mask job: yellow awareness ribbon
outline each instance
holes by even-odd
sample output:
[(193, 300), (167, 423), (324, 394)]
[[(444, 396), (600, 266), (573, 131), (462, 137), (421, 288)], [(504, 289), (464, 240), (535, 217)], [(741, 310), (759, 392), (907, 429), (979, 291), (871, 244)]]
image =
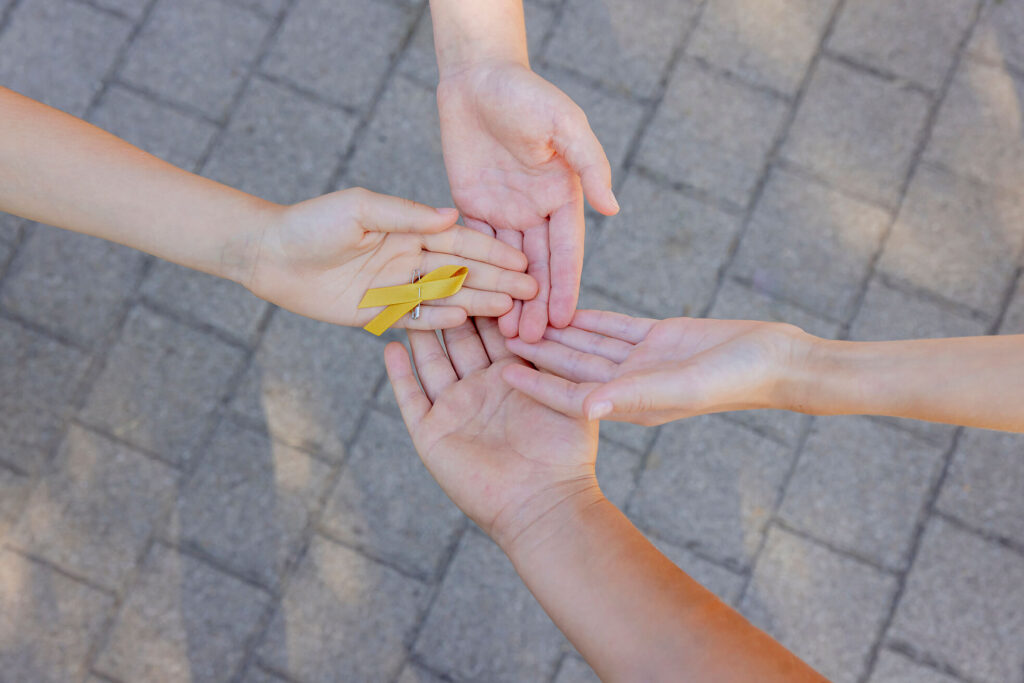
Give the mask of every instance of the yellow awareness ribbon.
[(460, 290), (468, 274), (468, 267), (448, 265), (436, 269), (410, 284), (378, 288), (368, 290), (357, 308), (387, 306), (363, 328), (375, 335), (379, 336), (401, 318), (426, 300), (433, 300), (452, 296)]

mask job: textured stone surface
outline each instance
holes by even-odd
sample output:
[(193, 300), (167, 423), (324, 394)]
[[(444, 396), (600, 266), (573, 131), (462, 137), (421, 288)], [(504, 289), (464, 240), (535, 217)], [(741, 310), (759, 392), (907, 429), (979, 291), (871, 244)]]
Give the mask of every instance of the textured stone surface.
[(878, 638), (891, 600), (896, 588), (896, 579), (856, 561), (836, 554), (823, 547), (778, 529), (772, 529), (740, 607), (741, 612), (756, 625), (775, 637), (814, 668), (836, 683), (854, 682), (864, 672), (872, 643)]
[(161, 545), (155, 545), (142, 567), (141, 574), (121, 607), (109, 639), (99, 654), (95, 666), (98, 672), (120, 680), (203, 681), (228, 681), (241, 665), (244, 643), (251, 636), (268, 602), (268, 595), (191, 557)]
[(28, 560), (9, 550), (0, 550), (0, 668), (5, 678), (15, 681), (30, 681), (42, 683), (58, 683), (83, 678), (88, 650), (99, 636), (113, 602), (112, 597), (88, 587), (44, 566)]
[(942, 449), (923, 442), (908, 434), (863, 418), (836, 417), (817, 420), (802, 452), (798, 465), (788, 485), (779, 516), (787, 523), (833, 545), (890, 568), (900, 570), (907, 564), (914, 532), (941, 465)]
[(914, 662), (903, 655), (889, 650), (881, 650), (868, 683), (956, 683), (958, 679), (944, 674), (932, 668)]
[(577, 656), (567, 656), (563, 661), (559, 668), (558, 673), (555, 679), (555, 683), (600, 683), (600, 679), (583, 659)]
[(297, 552), (312, 509), (318, 504), (328, 473), (328, 467), (300, 451), (270, 440), (264, 436), (224, 420), (219, 426), (198, 467), (178, 499), (171, 532), (179, 542), (199, 549), (233, 571), (269, 587), (275, 587), (287, 564)]
[(634, 489), (641, 460), (640, 454), (605, 439), (600, 442), (596, 467), (597, 477), (601, 488), (608, 500), (621, 509), (625, 506), (627, 499)]
[(1024, 279), (1021, 279), (1018, 284), (999, 330), (1000, 334), (1024, 334)]
[(36, 226), (19, 251), (0, 290), (0, 306), (84, 345), (97, 344), (108, 334), (123, 314), (126, 302), (140, 278), (144, 256), (140, 252), (95, 238), (46, 226)]
[(1019, 646), (1020, 634), (1024, 628), (1024, 592), (1017, 590), (1024, 580), (1024, 557), (960, 529), (940, 519), (933, 519), (928, 526), (887, 637), (907, 644), (940, 662), (952, 666), (973, 680), (993, 683), (1017, 679), (1024, 664), (1024, 651)]
[(695, 63), (684, 61), (678, 65), (668, 85), (667, 93), (644, 137), (638, 158), (642, 165), (669, 178), (739, 205), (746, 205), (764, 166), (767, 154), (778, 134), (786, 111), (785, 103), (777, 98), (715, 74)]
[(415, 644), (415, 653), (431, 668), (461, 680), (485, 680), (495, 682), (544, 680), (553, 674), (564, 638), (527, 590), (504, 554), (490, 540), (473, 531), (464, 536)]
[[(733, 237), (739, 226), (736, 218), (634, 174), (620, 192), (623, 212), (608, 221), (595, 252), (586, 263), (584, 278), (591, 285), (612, 290), (628, 304), (659, 317), (697, 314), (708, 302), (714, 290), (715, 275)], [(641, 232), (632, 228), (637, 225), (647, 226)]]
[(149, 538), (176, 492), (179, 474), (167, 466), (122, 445), (73, 425), (65, 436), (56, 460), (33, 491), (12, 539), (12, 544), (33, 555), (47, 560), (71, 573), (116, 591), (139, 561)]
[(747, 566), (760, 545), (763, 531), (773, 510), (791, 455), (789, 449), (719, 417), (700, 417), (663, 426), (640, 479), (639, 487), (631, 502), (630, 514), (661, 537), (680, 545), (699, 548), (706, 554), (737, 566)]
[(226, 390), (228, 381), (239, 369), (244, 355), (241, 350), (143, 309), (136, 309), (130, 314), (119, 342), (111, 349), (107, 364), (89, 394), (81, 416), (86, 422), (100, 426), (117, 436), (177, 463), (187, 462), (200, 437), (207, 431), (212, 413)]
[(200, 0), (158, 0), (145, 25), (133, 44), (120, 71), (120, 76), (128, 82), (158, 93), (162, 96), (194, 108), (214, 118), (223, 116), (242, 84), (247, 72), (255, 61), (262, 43), (269, 30), (269, 22), (253, 13), (225, 3)]
[(10, 529), (18, 519), (31, 492), (34, 483), (31, 477), (5, 468), (0, 468), (0, 542), (2, 542)]
[(734, 604), (739, 596), (744, 583), (744, 577), (740, 574), (705, 559), (686, 549), (674, 544), (657, 539), (650, 539), (659, 551), (696, 581), (727, 603)]
[(14, 244), (20, 239), (22, 225), (25, 221), (19, 217), (9, 214), (0, 212), (0, 242), (9, 245)]
[(985, 5), (981, 18), (973, 33), (968, 49), (972, 54), (997, 64), (1007, 63), (1024, 72), (1024, 7), (1019, 3), (995, 0), (989, 0)]
[(859, 63), (888, 72), (928, 88), (938, 89), (952, 64), (956, 50), (970, 25), (977, 2), (973, 0), (954, 0), (943, 5), (942, 11), (936, 11), (912, 0), (862, 0), (845, 4), (828, 43), (829, 48)]
[(397, 678), (397, 683), (444, 683), (443, 679), (438, 677), (424, 669), (415, 665), (407, 664), (403, 669), (401, 675)]
[(818, 63), (781, 152), (784, 157), (817, 174), (841, 188), (887, 206), (895, 206), (926, 116), (928, 103), (923, 95), (894, 83), (826, 59)]
[(448, 554), (464, 517), (433, 480), (422, 464), (401, 421), (378, 414), (372, 414), (363, 428), (330, 498), (321, 523), (330, 535), (365, 550), (370, 554), (398, 564), (409, 572), (428, 579), (434, 576), (441, 562)]
[(731, 272), (750, 280), (758, 288), (791, 300), (823, 316), (837, 315), (840, 320), (846, 319), (853, 310), (859, 290), (891, 219), (885, 211), (850, 198), (792, 173), (774, 171), (757, 205)]
[(879, 263), (882, 271), (904, 281), (991, 315), (998, 310), (1016, 265), (1017, 255), (1024, 236), (1024, 202), (1020, 196), (1003, 195), (987, 187), (940, 170), (922, 166), (915, 176)]
[(293, 203), (322, 194), (355, 128), (356, 120), (349, 114), (303, 98), (275, 84), (257, 78), (250, 83), (230, 124), (203, 169), (204, 175), (272, 201), (283, 203)]
[(711, 0), (704, 9), (700, 21), (687, 49), (687, 54), (702, 59), (730, 71), (751, 82), (788, 94), (796, 91), (820, 42), (822, 34), (836, 4), (835, 0), (770, 0), (753, 3), (742, 0)]
[(287, 673), (300, 680), (315, 683), (339, 680), (388, 680), (397, 675), (405, 657), (404, 641), (408, 637), (426, 593), (423, 585), (379, 564), (370, 561), (353, 551), (321, 538), (316, 537), (292, 578), (258, 651), (261, 661), (271, 669)]

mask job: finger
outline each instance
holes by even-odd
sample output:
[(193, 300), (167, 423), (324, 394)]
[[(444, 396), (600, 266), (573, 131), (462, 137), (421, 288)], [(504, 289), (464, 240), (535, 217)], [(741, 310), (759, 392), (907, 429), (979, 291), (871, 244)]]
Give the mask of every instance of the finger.
[(507, 340), (506, 344), (509, 350), (538, 367), (574, 382), (607, 382), (613, 378), (619, 365), (605, 358), (573, 349), (559, 343), (543, 339), (535, 344), (524, 343), (519, 337)]
[(434, 331), (422, 331), (410, 330), (408, 334), (414, 364), (422, 386), (428, 398), (433, 403), (442, 392), (457, 381), (457, 376), (451, 362), (445, 353)]
[(544, 339), (554, 341), (580, 351), (597, 355), (620, 364), (625, 361), (635, 346), (628, 342), (587, 331), (573, 326), (561, 329), (550, 327), (544, 332)]
[(415, 377), (410, 359), (404, 346), (397, 342), (391, 342), (385, 348), (384, 354), (387, 373), (404, 421), (411, 435), (414, 435), (419, 424), (431, 408), (431, 404)]
[[(512, 310), (499, 318), (499, 329), (505, 337), (515, 337), (518, 333), (519, 322), (521, 317), (522, 307), (522, 301), (518, 300), (514, 301)], [(521, 232), (517, 230), (502, 229), (496, 231), (496, 237), (503, 242), (522, 252), (523, 244), (523, 236)]]
[(638, 318), (615, 312), (591, 310), (580, 310), (575, 313), (572, 324), (575, 327), (622, 340), (635, 344), (641, 342), (647, 335), (657, 321), (652, 319)]
[(426, 235), (421, 239), (425, 248), (434, 253), (451, 254), (473, 260), (488, 263), (498, 267), (521, 272), (527, 269), (527, 261), (525, 255), (520, 251), (494, 238), (467, 227), (456, 226), (437, 234)]
[(464, 287), (459, 292), (446, 298), (424, 302), (421, 309), (444, 307), (458, 307), (462, 309), (470, 316), (488, 316), (495, 317), (507, 313), (512, 307), (512, 299), (506, 294), (498, 292), (493, 292)]
[(499, 329), (498, 322), (492, 317), (480, 317), (473, 319), (487, 354), (492, 363), (508, 358), (516, 358), (506, 346), (505, 342), (506, 340)]
[[(585, 398), (583, 410), (589, 420), (630, 416), (630, 421), (637, 421), (645, 415), (671, 409), (682, 409), (685, 398), (676, 395), (664, 380), (663, 372), (659, 375), (647, 373), (622, 377), (602, 385)], [(676, 381), (681, 385), (686, 383)]]
[(444, 331), (443, 337), (446, 350), (458, 377), (461, 379), (474, 372), (489, 367), (491, 362), (477, 330), (472, 321), (468, 321), (459, 327)]
[(537, 296), (528, 301), (524, 301), (519, 324), (518, 336), (529, 344), (540, 340), (548, 322), (549, 270), (548, 231), (546, 225), (529, 229), (523, 233), (523, 250), (529, 260), (528, 273), (533, 276), (538, 286)]
[(613, 215), (619, 211), (619, 206), (612, 189), (612, 177), (610, 163), (599, 140), (591, 128), (584, 113), (580, 110), (578, 115), (568, 117), (558, 125), (553, 140), (553, 147), (579, 175), (588, 201), (594, 209), (605, 215)]
[(433, 330), (453, 328), (463, 324), (468, 318), (465, 310), (458, 306), (432, 306), (422, 305), (419, 318), (414, 320), (411, 313), (405, 315), (395, 323), (394, 327), (415, 330)]
[(464, 217), (464, 222), (467, 227), (483, 234), (494, 237), (496, 234), (494, 228), (484, 221), (467, 217)]
[(420, 259), (420, 267), (423, 273), (428, 273), (437, 268), (447, 265), (467, 266), (469, 272), (464, 284), (468, 287), (495, 292), (503, 292), (514, 298), (530, 299), (535, 296), (538, 286), (537, 282), (528, 274), (500, 268), (490, 264), (449, 255), (424, 252)]
[(377, 193), (361, 188), (354, 188), (348, 191), (352, 193), (357, 203), (356, 213), (360, 224), (364, 229), (388, 232), (408, 232), (431, 233), (439, 232), (454, 225), (459, 215), (455, 208), (444, 208), (438, 209), (406, 199)]
[(542, 404), (572, 417), (582, 417), (585, 398), (595, 386), (594, 384), (578, 384), (553, 375), (542, 373), (525, 365), (510, 365), (502, 369), (502, 377), (510, 386)]
[[(577, 305), (584, 255), (585, 228), (582, 197), (577, 195), (572, 200), (555, 210), (550, 217), (549, 228), (550, 254), (550, 288), (549, 317), (552, 325), (561, 328), (567, 326), (571, 321)], [(575, 193), (579, 195), (578, 184)]]

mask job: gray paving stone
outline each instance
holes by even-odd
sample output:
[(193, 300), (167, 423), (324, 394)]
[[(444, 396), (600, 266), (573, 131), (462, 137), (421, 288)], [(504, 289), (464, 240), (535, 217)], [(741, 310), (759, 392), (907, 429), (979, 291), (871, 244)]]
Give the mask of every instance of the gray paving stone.
[(411, 664), (407, 664), (402, 670), (402, 672), (398, 678), (396, 683), (445, 683), (442, 679), (427, 671), (421, 667)]
[(138, 562), (154, 529), (160, 522), (177, 491), (178, 473), (169, 467), (120, 444), (76, 426), (70, 426), (56, 460), (33, 491), (25, 510), (12, 536), (11, 544), (30, 554), (47, 560), (67, 571), (113, 591), (118, 591)]
[(957, 0), (943, 4), (940, 12), (909, 0), (862, 0), (844, 5), (828, 43), (829, 48), (861, 64), (888, 72), (927, 88), (936, 89), (941, 85), (955, 58), (957, 49), (971, 23), (977, 2), (973, 0)]
[(287, 683), (284, 679), (268, 672), (252, 664), (247, 670), (240, 681), (243, 683)]
[(711, 562), (682, 547), (657, 539), (650, 539), (657, 549), (693, 579), (727, 603), (734, 604), (740, 595), (744, 582), (744, 576)]
[(242, 84), (248, 70), (256, 59), (261, 45), (270, 28), (269, 21), (251, 12), (225, 3), (200, 0), (158, 0), (156, 5), (133, 44), (120, 71), (120, 77), (133, 84), (158, 93), (165, 98), (191, 106), (214, 118), (222, 117)]
[[(826, 321), (779, 299), (726, 278), (719, 291), (708, 317), (722, 319), (759, 320), (794, 324), (811, 334), (828, 339), (835, 338), (839, 327), (837, 323)], [(730, 417), (772, 436), (789, 445), (795, 445), (811, 417), (797, 413), (780, 410), (749, 410), (730, 413)]]
[(0, 278), (5, 271), (9, 260), (11, 260), (14, 254), (15, 248), (14, 246), (1, 241), (0, 242)]
[(214, 338), (140, 308), (130, 313), (121, 337), (111, 350), (105, 367), (93, 386), (81, 414), (82, 420), (102, 427), (117, 436), (148, 451), (158, 453), (172, 462), (183, 464), (189, 460), (198, 439), (205, 434), (212, 416), (227, 388), (228, 381), (239, 369), (244, 356), (243, 352)]
[(270, 17), (276, 17), (284, 10), (289, 0), (227, 0), (231, 3), (254, 10)]
[(943, 449), (923, 442), (908, 434), (861, 417), (835, 417), (817, 420), (788, 486), (779, 514), (786, 523), (834, 546), (851, 552), (894, 570), (902, 570), (908, 563), (915, 529), (942, 462)]
[(320, 499), (329, 471), (326, 465), (293, 448), (271, 441), (267, 437), (225, 420), (219, 426), (198, 467), (178, 499), (170, 533), (182, 543), (198, 548), (227, 568), (270, 588), (276, 587), (287, 564), (298, 551), (311, 512)]
[(740, 604), (740, 611), (757, 626), (763, 629), (831, 680), (840, 683), (857, 681), (864, 671), (871, 646), (879, 636), (892, 598), (896, 589), (896, 579), (859, 562), (838, 555), (823, 547), (776, 528), (771, 528), (749, 586)]
[(848, 197), (802, 177), (782, 170), (774, 170), (759, 201), (731, 271), (752, 281), (756, 287), (793, 301), (821, 315), (842, 320), (851, 314), (861, 287), (891, 219), (885, 211)]
[(588, 664), (581, 657), (574, 655), (565, 657), (559, 669), (556, 677), (553, 683), (600, 683), (600, 680)]
[[(315, 91), (327, 99), (355, 107), (368, 105), (393, 58), (398, 52), (415, 16), (413, 9), (373, 0), (352, 0), (344, 3), (331, 0), (299, 0), (291, 8), (270, 52), (263, 61), (262, 67), (266, 72)], [(362, 31), (360, 27), (373, 27)]]
[(785, 158), (817, 174), (843, 189), (890, 207), (895, 206), (929, 107), (926, 96), (902, 86), (824, 58), (818, 63), (781, 152)]
[(997, 64), (1007, 63), (1024, 72), (1024, 8), (1020, 3), (1002, 0), (989, 0), (985, 5), (981, 18), (974, 31), (967, 49), (972, 54)]
[(292, 203), (319, 195), (324, 189), (355, 129), (356, 119), (349, 114), (306, 99), (273, 83), (257, 78), (250, 83), (224, 135), (203, 169), (204, 175), (264, 198), (281, 203)]
[(0, 243), (11, 245), (15, 244), (20, 238), (22, 225), (25, 223), (24, 219), (10, 214), (0, 212)]
[(150, 269), (142, 285), (141, 291), (147, 299), (187, 317), (212, 326), (247, 344), (255, 337), (260, 322), (269, 305), (237, 283), (163, 261), (156, 261)]
[(150, 0), (93, 0), (97, 6), (123, 14), (133, 19), (138, 19), (142, 17), (146, 7), (150, 4)]
[(355, 680), (390, 680), (398, 674), (406, 655), (404, 642), (410, 633), (426, 595), (425, 586), (388, 568), (368, 560), (354, 551), (317, 536), (290, 581), (281, 605), (276, 611), (258, 655), (267, 667), (308, 683)]
[(1016, 260), (1024, 235), (1024, 198), (998, 193), (990, 188), (927, 166), (921, 166), (916, 173), (879, 263), (879, 269), (890, 275), (993, 316), (998, 311), (1016, 266)]
[(1002, 67), (963, 60), (942, 104), (925, 153), (925, 159), (939, 163), (957, 172), (1004, 188), (1013, 193), (1018, 193), (1024, 180), (1024, 142), (1020, 134), (1019, 102), (1024, 98), (1024, 76), (1014, 76)]
[(409, 573), (428, 579), (435, 575), (454, 542), (464, 517), (434, 481), (420, 460), (401, 421), (374, 412), (368, 418), (332, 492), (321, 522), (324, 529), (333, 537), (366, 550), (368, 554), (397, 564)]
[(114, 85), (105, 92), (89, 121), (170, 163), (189, 170), (193, 170), (217, 131), (213, 124), (184, 114), (156, 103), (123, 87)]
[(600, 441), (596, 468), (598, 481), (603, 492), (610, 502), (621, 509), (625, 506), (626, 502), (636, 485), (636, 478), (642, 457), (634, 451), (605, 439)]
[(454, 206), (443, 161), (436, 99), (433, 92), (399, 76), (390, 82), (377, 108), (373, 121), (359, 141), (344, 178), (343, 187), (361, 186), (377, 192), (398, 196), (438, 207)]
[(116, 324), (141, 275), (144, 256), (141, 252), (96, 238), (37, 224), (19, 250), (0, 291), (0, 306), (46, 328), (51, 329), (85, 346), (93, 346), (105, 338)]
[(973, 526), (1003, 537), (1013, 539), (1024, 546), (1024, 436), (1000, 432), (970, 429), (965, 431), (960, 440), (938, 501), (939, 508)]
[(0, 460), (30, 474), (39, 472), (59, 437), (66, 413), (87, 367), (88, 359), (82, 352), (26, 329), (15, 323), (0, 319), (0, 384), (4, 389), (0, 395)]
[(868, 683), (957, 683), (957, 679), (951, 676), (946, 675), (934, 669), (912, 661), (905, 656), (884, 648), (879, 655)]
[(545, 55), (546, 59), (554, 64), (571, 68), (589, 77), (602, 81), (609, 87), (643, 97), (653, 96), (676, 46), (680, 43), (692, 21), (699, 3), (688, 0), (643, 0), (626, 4), (616, 3), (596, 3), (589, 0), (568, 0)]
[(131, 29), (130, 23), (80, 3), (63, 0), (25, 0), (16, 7), (0, 40), (0, 80), (4, 86), (35, 99), (78, 116), (83, 114), (114, 62)]
[[(439, 78), (431, 18), (429, 12), (425, 12), (418, 24), (408, 46), (401, 59), (398, 70), (403, 74), (423, 85), (432, 88), (438, 84)], [(553, 19), (554, 9), (539, 2), (525, 1), (523, 4), (529, 53), (533, 56), (537, 55), (544, 37)]]
[(787, 108), (782, 100), (723, 77), (689, 61), (683, 61), (677, 67), (669, 83), (666, 95), (644, 137), (638, 158), (640, 164), (675, 181), (684, 183), (741, 206), (746, 205), (761, 174), (768, 154), (780, 130)]
[(0, 543), (2, 543), (10, 530), (17, 521), (31, 492), (34, 483), (31, 477), (13, 471), (5, 468), (0, 468)]
[(952, 666), (971, 680), (995, 683), (1019, 679), (1024, 663), (1024, 651), (1019, 645), (1024, 637), (1024, 593), (1018, 589), (1024, 582), (1024, 557), (936, 518), (929, 523), (887, 637), (905, 643), (935, 660)]
[(688, 55), (704, 59), (749, 81), (790, 95), (796, 92), (818, 47), (825, 28), (836, 4), (835, 0), (771, 0), (767, 2), (749, 3), (742, 0), (713, 0), (707, 4), (687, 49)]
[(461, 680), (484, 680), (495, 683), (546, 680), (553, 674), (564, 639), (519, 578), (510, 562), (497, 546), (481, 534), (474, 531), (464, 536), (415, 644), (415, 653), (428, 667)]
[(383, 372), (383, 341), (359, 329), (338, 327), (278, 310), (265, 333), (260, 347), (232, 405), (235, 412), (252, 421), (266, 425), (273, 436), (282, 442), (337, 459), (345, 454), (344, 442), (354, 433), (364, 405)]
[(255, 629), (269, 602), (269, 596), (255, 587), (222, 573), (195, 559), (159, 544), (154, 546), (141, 569), (141, 575), (122, 605), (108, 641), (99, 654), (95, 666), (97, 672), (120, 680), (173, 681), (226, 681), (237, 672), (244, 654), (243, 646)]
[(1024, 334), (1024, 278), (1021, 278), (1004, 317), (999, 330), (999, 334)]
[[(620, 214), (608, 220), (595, 252), (585, 265), (584, 279), (588, 284), (610, 289), (627, 304), (661, 317), (698, 313), (706, 306), (714, 292), (716, 274), (727, 255), (730, 243), (739, 228), (738, 219), (636, 175), (631, 175), (618, 195), (623, 208)], [(638, 231), (635, 226), (646, 226)]]
[(701, 549), (705, 554), (738, 567), (748, 566), (760, 545), (764, 528), (772, 514), (778, 493), (792, 456), (789, 449), (721, 418), (704, 416), (670, 424), (663, 427), (651, 453), (630, 506), (630, 515), (660, 537), (680, 545)]
[(99, 635), (113, 602), (112, 597), (86, 586), (42, 565), (30, 561), (8, 550), (0, 550), (0, 635), (0, 667), (6, 680), (39, 683), (61, 683), (82, 678), (85, 674), (85, 659), (92, 644)]

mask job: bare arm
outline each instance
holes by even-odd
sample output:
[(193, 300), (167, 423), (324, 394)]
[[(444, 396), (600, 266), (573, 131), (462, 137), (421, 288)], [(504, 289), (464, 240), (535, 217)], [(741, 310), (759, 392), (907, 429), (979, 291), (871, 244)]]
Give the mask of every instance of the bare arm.
[(487, 62), (513, 62), (528, 67), (529, 62), (522, 0), (488, 0), (478, 1), (452, 0), (431, 0), (430, 5), (434, 33), (435, 47), (441, 80), (464, 69)]

